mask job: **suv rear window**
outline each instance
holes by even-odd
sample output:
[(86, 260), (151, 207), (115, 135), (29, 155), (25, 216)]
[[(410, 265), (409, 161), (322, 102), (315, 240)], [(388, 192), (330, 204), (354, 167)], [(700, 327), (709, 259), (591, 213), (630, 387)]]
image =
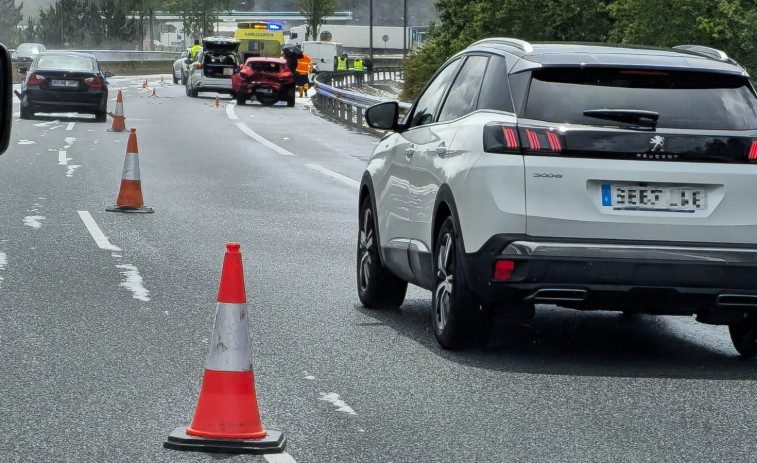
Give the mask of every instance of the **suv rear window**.
[(757, 128), (757, 100), (746, 77), (739, 76), (699, 72), (652, 70), (579, 68), (546, 68), (533, 71), (530, 89), (524, 115), (526, 118), (559, 123), (624, 126), (622, 122), (608, 121), (586, 116), (582, 111), (594, 109), (624, 109), (654, 111), (660, 113), (657, 127), (691, 129), (730, 130), (745, 130)]

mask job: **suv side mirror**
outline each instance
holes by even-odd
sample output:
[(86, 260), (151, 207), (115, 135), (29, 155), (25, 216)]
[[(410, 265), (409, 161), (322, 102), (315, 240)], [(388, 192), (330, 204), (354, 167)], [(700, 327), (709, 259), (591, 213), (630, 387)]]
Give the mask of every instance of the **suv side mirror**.
[(11, 60), (6, 47), (0, 43), (0, 154), (6, 151), (9, 144), (11, 131), (12, 101), (11, 91), (12, 87)]
[(368, 108), (365, 113), (365, 119), (369, 126), (376, 129), (385, 130), (396, 130), (398, 126), (397, 122), (399, 114), (399, 104), (395, 101), (384, 102), (379, 103)]
[(108, 71), (104, 73), (104, 77), (107, 78), (113, 77), (114, 76), (113, 72)]
[(28, 69), (27, 67), (21, 66), (16, 69), (18, 74), (22, 74), (23, 75), (27, 73)]

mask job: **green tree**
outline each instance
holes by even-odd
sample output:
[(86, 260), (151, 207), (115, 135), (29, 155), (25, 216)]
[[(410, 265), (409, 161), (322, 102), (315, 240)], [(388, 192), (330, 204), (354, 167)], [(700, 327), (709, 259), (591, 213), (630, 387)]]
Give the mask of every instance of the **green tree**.
[(23, 7), (23, 1), (20, 5), (16, 6), (15, 0), (0, 0), (0, 42), (9, 45), (16, 42), (17, 34), (17, 27), (23, 18), (21, 11)]
[(199, 38), (214, 34), (214, 24), (217, 20), (217, 15), (220, 11), (229, 10), (234, 6), (236, 0), (222, 0), (218, 1), (208, 0), (163, 0), (163, 7), (172, 12), (179, 15), (183, 22), (184, 26), (184, 30), (187, 37)]
[(500, 36), (513, 37), (531, 41), (603, 41), (607, 39), (611, 25), (611, 21), (606, 2), (594, 0), (437, 0), (435, 4), (438, 14), (438, 21), (432, 23), (429, 32), (431, 43), (405, 61), (405, 83), (402, 96), (405, 101), (413, 99), (433, 73), (446, 59), (476, 41), (487, 37)]
[(755, 0), (617, 0), (608, 7), (614, 23), (610, 33), (610, 40), (617, 42), (667, 47), (683, 44), (697, 44), (721, 49), (748, 69), (757, 71), (757, 52), (754, 47), (757, 34), (754, 30), (754, 21), (757, 17), (757, 6)]
[(318, 33), (320, 27), (324, 22), (324, 18), (334, 13), (339, 4), (339, 0), (297, 0), (297, 5), (301, 13), (305, 16), (308, 33), (306, 39), (311, 40), (319, 40)]

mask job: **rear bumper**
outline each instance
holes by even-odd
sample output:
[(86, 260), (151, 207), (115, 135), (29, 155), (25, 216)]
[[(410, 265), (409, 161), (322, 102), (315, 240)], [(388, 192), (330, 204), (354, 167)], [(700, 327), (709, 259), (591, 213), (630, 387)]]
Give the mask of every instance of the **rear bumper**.
[(201, 79), (195, 80), (190, 86), (199, 92), (212, 91), (223, 93), (232, 93), (232, 86), (231, 77), (227, 78), (210, 78), (204, 77)]
[(21, 104), (23, 107), (35, 112), (94, 112), (107, 110), (107, 92), (103, 91), (71, 92), (64, 92), (44, 90), (40, 89), (28, 88), (22, 93)]
[[(503, 307), (516, 302), (553, 304), (581, 309), (624, 310), (661, 314), (699, 314), (704, 316), (713, 311), (725, 315), (757, 310), (757, 249), (737, 247), (680, 246), (625, 243), (550, 242), (498, 234), (479, 251), (465, 256), (465, 269), (469, 285), (483, 303), (492, 307)], [(510, 260), (515, 262), (512, 277), (506, 281), (494, 281), (493, 276), (496, 260)]]

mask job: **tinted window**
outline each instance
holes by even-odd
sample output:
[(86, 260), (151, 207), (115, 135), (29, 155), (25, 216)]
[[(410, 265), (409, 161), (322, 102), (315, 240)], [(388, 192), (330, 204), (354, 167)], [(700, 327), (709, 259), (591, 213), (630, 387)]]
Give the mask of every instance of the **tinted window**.
[(747, 79), (740, 76), (695, 72), (604, 69), (567, 69), (552, 68), (534, 71), (524, 117), (559, 123), (623, 126), (622, 122), (610, 121), (584, 116), (583, 111), (590, 109), (631, 109), (655, 111), (659, 113), (658, 127), (694, 129), (741, 130), (757, 128), (757, 99), (750, 89)]
[(489, 61), (478, 101), (478, 109), (492, 109), (511, 113), (514, 112), (507, 72), (506, 60), (502, 57), (494, 56)]
[(458, 67), (460, 59), (448, 64), (432, 81), (418, 100), (410, 124), (411, 127), (427, 124), (433, 121), (434, 114), (444, 93), (447, 83)]
[(444, 121), (454, 119), (467, 114), (475, 110), (477, 99), (488, 61), (488, 57), (484, 56), (471, 56), (467, 58), (450, 89), (449, 93), (440, 113), (438, 121)]

